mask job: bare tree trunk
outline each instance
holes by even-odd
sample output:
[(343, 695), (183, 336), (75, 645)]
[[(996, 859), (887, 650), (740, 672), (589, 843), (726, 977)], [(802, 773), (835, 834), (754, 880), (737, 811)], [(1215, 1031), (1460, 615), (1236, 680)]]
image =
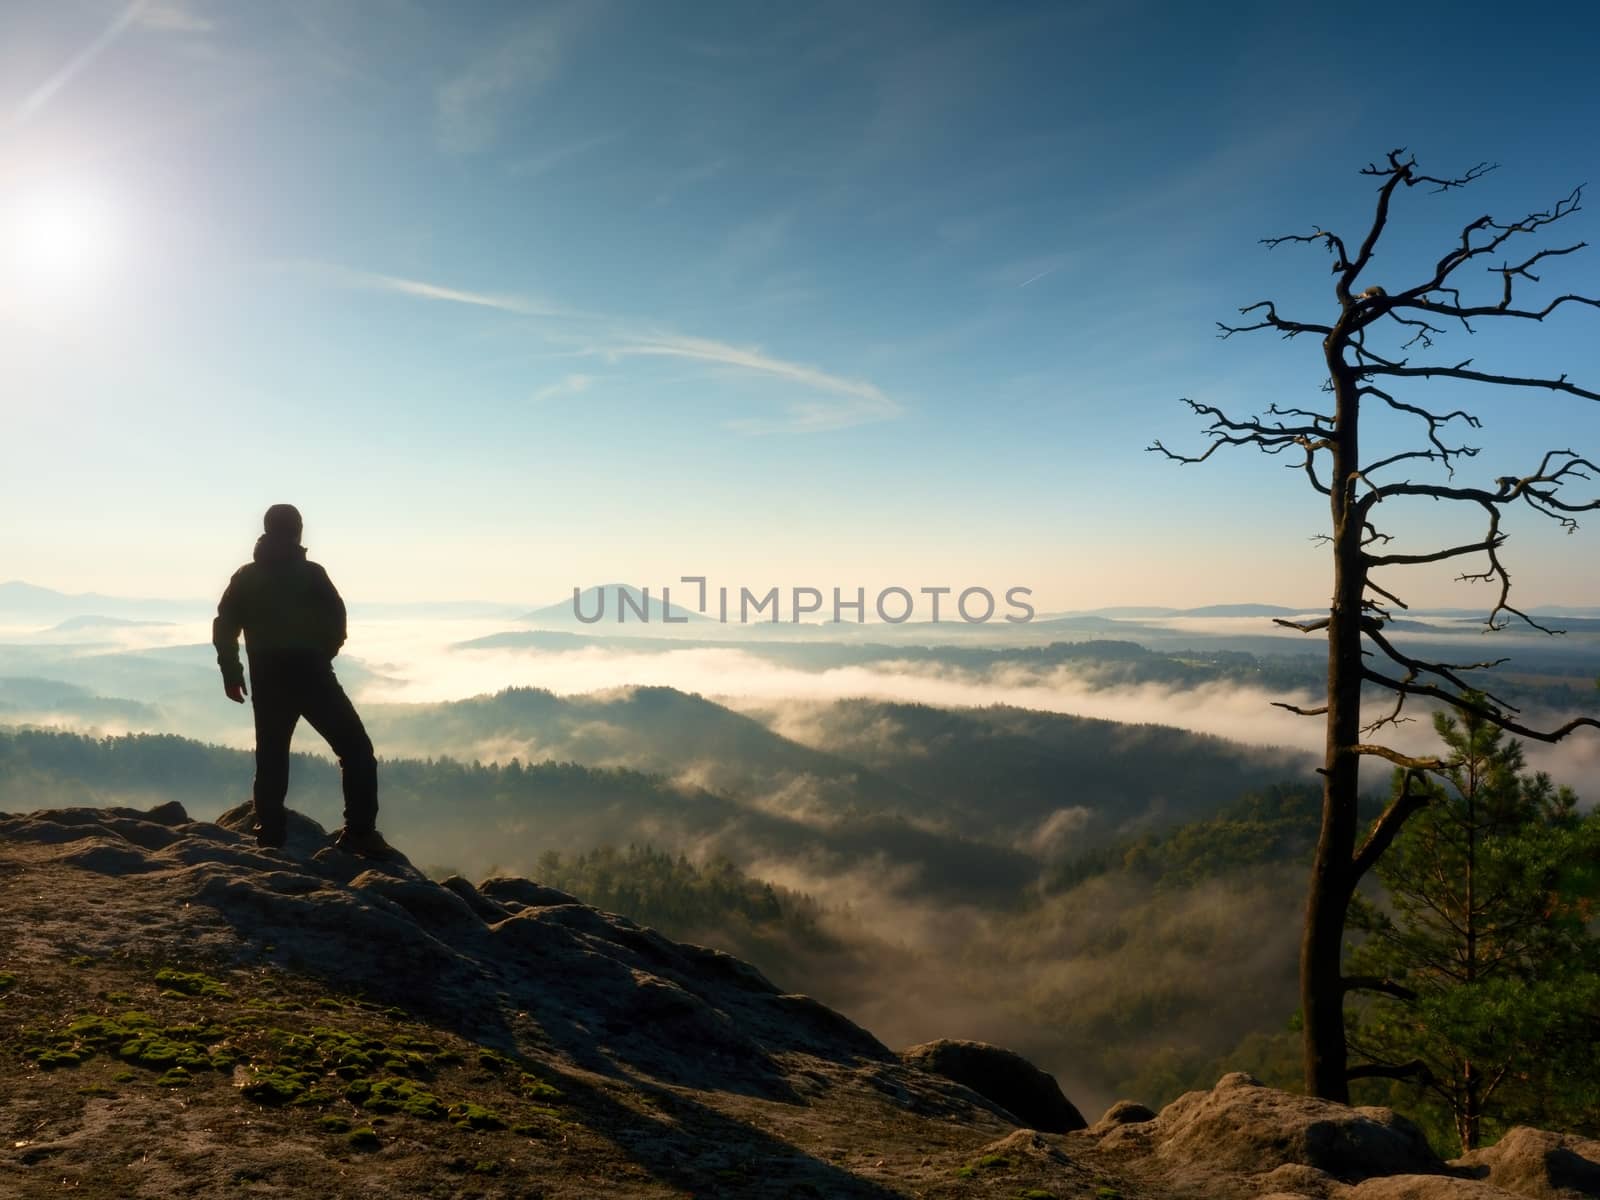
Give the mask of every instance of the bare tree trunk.
[(1360, 760), (1353, 748), (1360, 740), (1360, 708), (1363, 667), (1361, 622), (1366, 570), (1362, 546), (1362, 518), (1354, 500), (1359, 462), (1359, 387), (1342, 358), (1343, 322), (1325, 342), (1336, 397), (1338, 434), (1334, 445), (1330, 501), (1334, 547), (1334, 586), (1328, 631), (1328, 702), (1322, 820), (1309, 889), (1300, 968), (1305, 1086), (1308, 1093), (1346, 1104), (1349, 1098), (1342, 962), (1345, 923), (1356, 880), (1355, 853)]
[[(1278, 708), (1326, 720), (1323, 817), (1309, 886), (1300, 962), (1305, 1087), (1313, 1095), (1348, 1103), (1348, 1045), (1342, 1016), (1347, 982), (1341, 975), (1344, 927), (1356, 885), (1428, 796), (1412, 787), (1413, 777), (1445, 766), (1436, 759), (1411, 757), (1383, 744), (1362, 744), (1361, 692), (1365, 683), (1394, 695), (1394, 710), (1364, 727), (1368, 734), (1400, 721), (1406, 702), (1428, 699), (1513, 733), (1554, 744), (1581, 727), (1600, 729), (1600, 717), (1577, 716), (1548, 731), (1525, 725), (1514, 707), (1469, 683), (1462, 673), (1492, 668), (1506, 659), (1458, 665), (1418, 658), (1392, 645), (1385, 630), (1391, 607), (1406, 608), (1402, 597), (1369, 577), (1372, 571), (1483, 556), (1482, 569), (1458, 577), (1499, 587), (1483, 624), (1492, 631), (1515, 619), (1544, 633), (1556, 633), (1510, 602), (1511, 576), (1501, 559), (1501, 509), (1525, 503), (1571, 532), (1579, 513), (1600, 511), (1600, 496), (1571, 500), (1562, 489), (1600, 477), (1600, 464), (1569, 450), (1549, 450), (1531, 474), (1497, 477), (1492, 488), (1456, 485), (1453, 467), (1479, 453), (1479, 448), (1453, 442), (1446, 431), (1455, 421), (1476, 429), (1481, 423), (1464, 409), (1445, 413), (1400, 400), (1385, 389), (1396, 380), (1440, 378), (1521, 389), (1538, 388), (1600, 402), (1600, 391), (1581, 387), (1565, 376), (1529, 377), (1487, 372), (1463, 362), (1412, 362), (1406, 353), (1430, 351), (1449, 326), (1493, 317), (1540, 322), (1566, 304), (1600, 308), (1600, 298), (1567, 292), (1536, 308), (1517, 304), (1512, 293), (1515, 280), (1540, 281), (1528, 267), (1582, 249), (1586, 243), (1548, 247), (1488, 268), (1500, 278), (1499, 295), (1482, 302), (1465, 299), (1453, 273), (1470, 262), (1497, 259), (1511, 238), (1536, 233), (1580, 210), (1581, 187), (1551, 207), (1506, 224), (1484, 216), (1462, 228), (1458, 243), (1435, 264), (1432, 275), (1409, 287), (1383, 286), (1365, 280), (1397, 190), (1423, 184), (1441, 192), (1466, 187), (1495, 167), (1484, 162), (1455, 177), (1424, 174), (1402, 148), (1360, 173), (1381, 180), (1373, 220), (1357, 249), (1328, 229), (1263, 239), (1268, 247), (1295, 243), (1321, 246), (1332, 255), (1339, 316), (1332, 324), (1286, 318), (1270, 298), (1240, 308), (1242, 324), (1218, 323), (1221, 337), (1268, 329), (1287, 338), (1320, 335), (1336, 412), (1273, 403), (1264, 414), (1238, 420), (1212, 404), (1183, 401), (1208, 421), (1209, 447), (1194, 455), (1173, 452), (1156, 439), (1148, 448), (1180, 463), (1203, 463), (1222, 447), (1253, 446), (1271, 455), (1295, 450), (1312, 488), (1330, 497), (1334, 582), (1328, 619), (1277, 622), (1307, 633), (1326, 629), (1328, 640), (1328, 703), (1314, 708), (1278, 701)], [(1488, 517), (1480, 540), (1418, 553), (1387, 553), (1388, 535), (1369, 522), (1375, 504), (1426, 499), (1474, 506)], [(1420, 421), (1423, 441), (1364, 463), (1360, 459), (1359, 419), (1361, 398)], [(1359, 763), (1362, 755), (1379, 756), (1407, 770), (1405, 788), (1378, 817), (1358, 851)], [(1445, 470), (1446, 481), (1386, 476), (1424, 462)], [(1401, 1077), (1395, 1070), (1362, 1063), (1359, 1075)], [(1401, 340), (1398, 353), (1370, 332), (1380, 329)], [(1333, 472), (1324, 484), (1320, 469), (1326, 462)]]

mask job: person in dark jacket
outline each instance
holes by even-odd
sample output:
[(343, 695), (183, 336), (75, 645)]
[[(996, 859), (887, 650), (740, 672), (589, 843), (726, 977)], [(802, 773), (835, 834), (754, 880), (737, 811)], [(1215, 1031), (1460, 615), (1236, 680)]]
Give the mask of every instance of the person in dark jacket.
[(256, 841), (264, 847), (282, 847), (286, 836), (286, 798), (291, 737), (302, 715), (328, 743), (340, 762), (346, 822), (334, 843), (343, 851), (379, 857), (390, 850), (376, 829), (377, 783), (374, 749), (359, 716), (334, 674), (332, 661), (346, 640), (346, 607), (324, 568), (306, 558), (300, 512), (290, 504), (277, 504), (267, 509), (251, 562), (236, 570), (221, 598), (213, 627), (213, 640), (227, 698), (243, 704), (247, 690), (237, 642), (242, 630), (249, 663), (249, 693), (252, 699), (256, 740), (256, 767), (253, 788)]

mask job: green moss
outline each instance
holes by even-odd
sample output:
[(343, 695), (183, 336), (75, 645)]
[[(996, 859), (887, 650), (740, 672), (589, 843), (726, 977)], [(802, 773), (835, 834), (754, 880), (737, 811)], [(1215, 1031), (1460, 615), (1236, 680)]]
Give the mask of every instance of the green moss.
[(957, 1169), (955, 1173), (958, 1178), (965, 1179), (971, 1179), (985, 1171), (993, 1171), (1009, 1169), (1013, 1166), (1012, 1160), (1005, 1156), (999, 1155), (984, 1155)]
[(1122, 1200), (1123, 1193), (1116, 1186), (1109, 1184), (1100, 1184), (1097, 1188), (1095, 1194), (1096, 1200)]
[(541, 1137), (544, 1131), (540, 1126), (527, 1122), (519, 1122), (513, 1124), (510, 1128), (511, 1133), (518, 1136), (535, 1137)]
[(381, 1143), (378, 1135), (374, 1129), (369, 1126), (362, 1126), (350, 1130), (346, 1137), (346, 1142), (353, 1148), (363, 1150), (377, 1149)]
[(158, 1034), (141, 1034), (125, 1042), (118, 1050), (119, 1057), (134, 1064), (154, 1069), (166, 1069), (179, 1064), (180, 1059), (193, 1057), (189, 1052), (188, 1044), (174, 1041)]
[(135, 1081), (139, 1076), (133, 1071), (124, 1070), (115, 1073), (111, 1078), (113, 1082), (120, 1083), (127, 1083)]
[(496, 1175), (500, 1173), (501, 1167), (499, 1163), (492, 1160), (480, 1160), (472, 1166), (472, 1173), (483, 1175)]
[(283, 1067), (256, 1068), (252, 1078), (241, 1087), (241, 1094), (254, 1102), (270, 1106), (280, 1106), (293, 1103), (305, 1095), (313, 1079), (308, 1074)]
[(17, 984), (17, 978), (14, 974), (7, 972), (0, 972), (0, 994), (9, 990)]
[(231, 994), (222, 982), (201, 972), (186, 972), (168, 968), (163, 968), (156, 973), (155, 982), (169, 992), (184, 996), (227, 1000), (232, 998)]
[(68, 961), (68, 965), (78, 968), (85, 968), (93, 964), (94, 960), (91, 956), (85, 955), (73, 956)]
[(337, 1115), (328, 1115), (321, 1118), (318, 1124), (323, 1131), (332, 1134), (345, 1133), (351, 1130), (350, 1121), (345, 1117)]
[(459, 1126), (483, 1130), (498, 1130), (507, 1127), (496, 1112), (475, 1103), (465, 1101), (452, 1106), (448, 1111), (451, 1121)]
[(363, 1108), (380, 1113), (397, 1113), (427, 1120), (441, 1120), (449, 1113), (446, 1107), (436, 1096), (405, 1079), (387, 1078), (372, 1083), (365, 1098), (359, 1101)]
[(180, 1065), (174, 1067), (166, 1072), (156, 1080), (158, 1086), (170, 1087), (189, 1086), (192, 1081), (189, 1071)]
[(524, 1099), (537, 1100), (559, 1100), (562, 1096), (561, 1091), (549, 1083), (530, 1074), (525, 1073), (520, 1076), (518, 1087), (519, 1093)]
[(44, 1048), (36, 1056), (36, 1061), (42, 1070), (51, 1070), (64, 1067), (76, 1067), (84, 1061), (84, 1056), (75, 1050), (67, 1049)]

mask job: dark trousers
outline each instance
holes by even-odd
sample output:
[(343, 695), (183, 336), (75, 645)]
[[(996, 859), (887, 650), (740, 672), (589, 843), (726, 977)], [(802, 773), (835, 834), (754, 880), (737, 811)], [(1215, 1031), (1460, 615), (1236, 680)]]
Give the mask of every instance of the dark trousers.
[(249, 655), (249, 667), (256, 739), (256, 768), (252, 798), (258, 827), (271, 834), (284, 830), (290, 746), (294, 730), (301, 716), (325, 739), (340, 762), (346, 829), (357, 832), (374, 829), (378, 809), (376, 767), (373, 745), (355, 709), (336, 678), (330, 660), (316, 652), (276, 651)]

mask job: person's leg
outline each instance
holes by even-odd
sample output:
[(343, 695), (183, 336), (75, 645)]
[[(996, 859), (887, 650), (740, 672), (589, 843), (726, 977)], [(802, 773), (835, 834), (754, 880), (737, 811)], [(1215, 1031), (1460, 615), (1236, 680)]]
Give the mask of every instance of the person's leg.
[(299, 715), (294, 692), (269, 669), (256, 670), (252, 663), (250, 687), (256, 737), (255, 774), (252, 791), (257, 841), (264, 845), (282, 845), (286, 834), (285, 800), (288, 782), (290, 743)]
[(303, 712), (308, 722), (327, 742), (340, 762), (345, 811), (345, 829), (353, 835), (375, 830), (378, 807), (376, 765), (373, 746), (360, 718), (333, 672), (331, 664), (325, 664), (305, 684)]

